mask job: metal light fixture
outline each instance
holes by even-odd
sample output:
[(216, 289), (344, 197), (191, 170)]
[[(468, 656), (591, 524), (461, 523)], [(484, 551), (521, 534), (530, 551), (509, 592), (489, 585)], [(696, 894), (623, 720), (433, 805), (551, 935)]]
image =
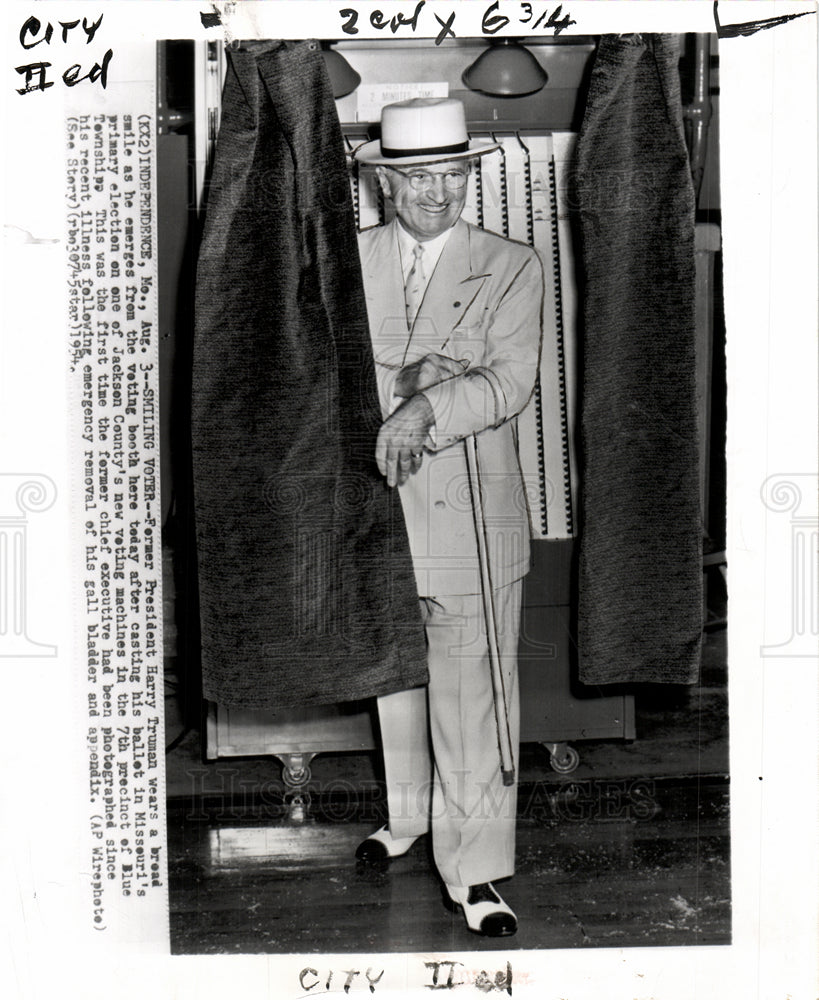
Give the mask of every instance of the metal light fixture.
[(500, 39), (489, 46), (462, 74), (463, 83), (470, 89), (494, 96), (523, 96), (540, 91), (549, 79), (547, 74), (533, 54), (515, 39)]
[(322, 43), (322, 52), (330, 81), (334, 98), (341, 98), (353, 92), (361, 82), (361, 77), (340, 52), (329, 46), (333, 43)]

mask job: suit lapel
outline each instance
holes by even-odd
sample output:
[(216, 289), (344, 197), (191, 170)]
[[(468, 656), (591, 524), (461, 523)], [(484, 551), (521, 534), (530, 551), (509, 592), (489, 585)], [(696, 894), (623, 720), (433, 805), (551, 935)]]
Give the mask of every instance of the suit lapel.
[(444, 351), (455, 328), (460, 324), (490, 274), (484, 270), (477, 272), (474, 266), (469, 227), (463, 219), (458, 220), (444, 248), (429, 282), (412, 330), (408, 330), (404, 313), (404, 287), (396, 228), (399, 222), (395, 219), (376, 231), (370, 244), (368, 256), (361, 264), (364, 271), (368, 313), (376, 356), (384, 363), (402, 365), (412, 356)]
[(443, 250), (434, 272), (430, 280), (413, 328), (423, 340), (425, 346), (437, 352), (444, 350), (455, 327), (459, 325), (489, 275), (485, 273), (476, 274), (473, 267), (468, 225), (461, 218), (456, 224)]
[(384, 317), (395, 311), (396, 291), (398, 291), (398, 301), (403, 303), (403, 283), (396, 231), (396, 224), (394, 220), (374, 231), (367, 260), (362, 262), (366, 275), (366, 293), (374, 315)]
[(368, 315), (374, 349), (378, 360), (387, 364), (401, 364), (406, 350), (409, 335), (404, 308), (404, 286), (396, 230), (397, 221), (393, 221), (374, 231), (367, 258), (361, 262), (364, 273)]

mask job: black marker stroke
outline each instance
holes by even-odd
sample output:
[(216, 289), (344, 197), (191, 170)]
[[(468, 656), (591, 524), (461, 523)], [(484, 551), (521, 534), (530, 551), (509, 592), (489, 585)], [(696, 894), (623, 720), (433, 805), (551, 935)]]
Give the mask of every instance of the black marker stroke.
[(220, 26), (222, 24), (221, 15), (217, 8), (214, 5), (212, 12), (200, 12), (200, 16), (201, 22), (204, 28), (211, 28)]
[(757, 20), (722, 26), (720, 22), (718, 12), (719, 1), (715, 0), (714, 5), (714, 19), (718, 38), (726, 38), (752, 35), (758, 31), (776, 27), (803, 16), (816, 13), (815, 11), (806, 11)]

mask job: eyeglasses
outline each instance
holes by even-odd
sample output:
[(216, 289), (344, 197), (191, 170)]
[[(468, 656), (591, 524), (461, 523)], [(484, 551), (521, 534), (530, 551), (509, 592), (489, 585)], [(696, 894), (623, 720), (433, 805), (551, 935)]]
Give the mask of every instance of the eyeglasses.
[(413, 190), (418, 191), (423, 191), (433, 186), (436, 177), (441, 177), (446, 188), (450, 190), (460, 190), (467, 184), (467, 172), (461, 171), (433, 172), (423, 170), (403, 171), (391, 166), (389, 169), (397, 173), (406, 179)]

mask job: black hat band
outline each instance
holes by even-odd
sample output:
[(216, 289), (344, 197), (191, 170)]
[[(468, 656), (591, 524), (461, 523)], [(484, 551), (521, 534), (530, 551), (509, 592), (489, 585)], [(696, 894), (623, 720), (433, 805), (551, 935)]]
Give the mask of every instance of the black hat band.
[(417, 148), (398, 148), (381, 146), (381, 151), (382, 155), (389, 158), (393, 158), (422, 155), (434, 155), (467, 152), (469, 148), (468, 140), (463, 142), (444, 146)]

